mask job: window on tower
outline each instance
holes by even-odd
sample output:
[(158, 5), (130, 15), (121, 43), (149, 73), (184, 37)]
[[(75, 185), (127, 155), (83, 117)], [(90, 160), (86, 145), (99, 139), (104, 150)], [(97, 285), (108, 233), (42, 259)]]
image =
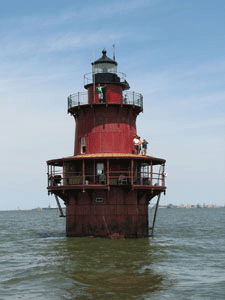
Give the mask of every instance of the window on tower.
[(104, 198), (96, 198), (96, 203), (103, 203), (104, 202)]
[(81, 138), (81, 154), (85, 154), (86, 152), (86, 140), (83, 136), (83, 138)]

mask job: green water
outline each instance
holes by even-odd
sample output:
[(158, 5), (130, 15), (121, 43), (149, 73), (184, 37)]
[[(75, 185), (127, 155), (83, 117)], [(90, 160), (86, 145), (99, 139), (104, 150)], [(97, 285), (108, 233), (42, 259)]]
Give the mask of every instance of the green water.
[(65, 233), (65, 218), (58, 218), (58, 211), (28, 211), (0, 212), (0, 228), (1, 232), (0, 249), (0, 299), (107, 299), (224, 299), (225, 291), (225, 209), (160, 209), (158, 215), (155, 231), (155, 237), (131, 240), (121, 239), (81, 238), (66, 238)]

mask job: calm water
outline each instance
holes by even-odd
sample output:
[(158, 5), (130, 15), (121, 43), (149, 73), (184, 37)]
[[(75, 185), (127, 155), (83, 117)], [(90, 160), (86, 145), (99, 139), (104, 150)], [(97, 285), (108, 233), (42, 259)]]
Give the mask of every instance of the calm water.
[(114, 240), (95, 238), (65, 238), (65, 218), (58, 218), (58, 211), (28, 211), (0, 212), (0, 299), (46, 299), (186, 299), (225, 299), (225, 209), (159, 209), (155, 230), (155, 237), (136, 240)]

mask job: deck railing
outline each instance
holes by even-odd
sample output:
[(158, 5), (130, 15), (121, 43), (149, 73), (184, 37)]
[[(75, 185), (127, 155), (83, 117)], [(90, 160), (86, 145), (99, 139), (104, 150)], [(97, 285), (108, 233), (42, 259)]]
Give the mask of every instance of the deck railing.
[(59, 186), (82, 185), (130, 185), (133, 183), (133, 185), (156, 186), (154, 187), (160, 186), (164, 186), (164, 174), (160, 172), (155, 172), (148, 175), (144, 175), (139, 172), (132, 177), (130, 171), (112, 171), (108, 173), (98, 174), (85, 174), (83, 177), (82, 172), (61, 172), (57, 171), (57, 172), (54, 171), (48, 174), (48, 187)]
[(143, 107), (143, 98), (142, 94), (128, 91), (124, 92), (123, 93), (123, 104), (128, 104), (141, 107), (142, 109)]
[(88, 104), (88, 92), (77, 92), (79, 93), (72, 94), (67, 97), (68, 103), (68, 109), (72, 108), (72, 107)]
[[(127, 92), (123, 92), (122, 95), (121, 104), (127, 104), (140, 107), (143, 109), (143, 98), (142, 94), (129, 91), (125, 91)], [(73, 94), (69, 95), (67, 99), (68, 103), (68, 110), (74, 107), (88, 104), (89, 103), (88, 98), (88, 92), (80, 92)], [(95, 104), (95, 97), (92, 98), (94, 99), (90, 99), (91, 104)], [(106, 96), (106, 102), (104, 103), (107, 103), (107, 98)]]

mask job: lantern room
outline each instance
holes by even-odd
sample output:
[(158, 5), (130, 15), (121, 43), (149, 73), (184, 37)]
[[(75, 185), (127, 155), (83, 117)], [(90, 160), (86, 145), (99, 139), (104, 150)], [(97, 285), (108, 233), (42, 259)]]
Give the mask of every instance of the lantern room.
[(117, 62), (114, 60), (113, 60), (106, 56), (106, 51), (105, 48), (102, 52), (102, 54), (103, 54), (101, 58), (92, 63), (92, 77), (94, 85), (97, 84), (102, 83), (100, 84), (109, 83), (118, 83), (120, 82), (120, 78), (117, 74)]
[(106, 56), (106, 51), (105, 48), (102, 52), (103, 56), (99, 59), (92, 63), (92, 70), (93, 74), (102, 73), (117, 73), (117, 62), (113, 60)]

